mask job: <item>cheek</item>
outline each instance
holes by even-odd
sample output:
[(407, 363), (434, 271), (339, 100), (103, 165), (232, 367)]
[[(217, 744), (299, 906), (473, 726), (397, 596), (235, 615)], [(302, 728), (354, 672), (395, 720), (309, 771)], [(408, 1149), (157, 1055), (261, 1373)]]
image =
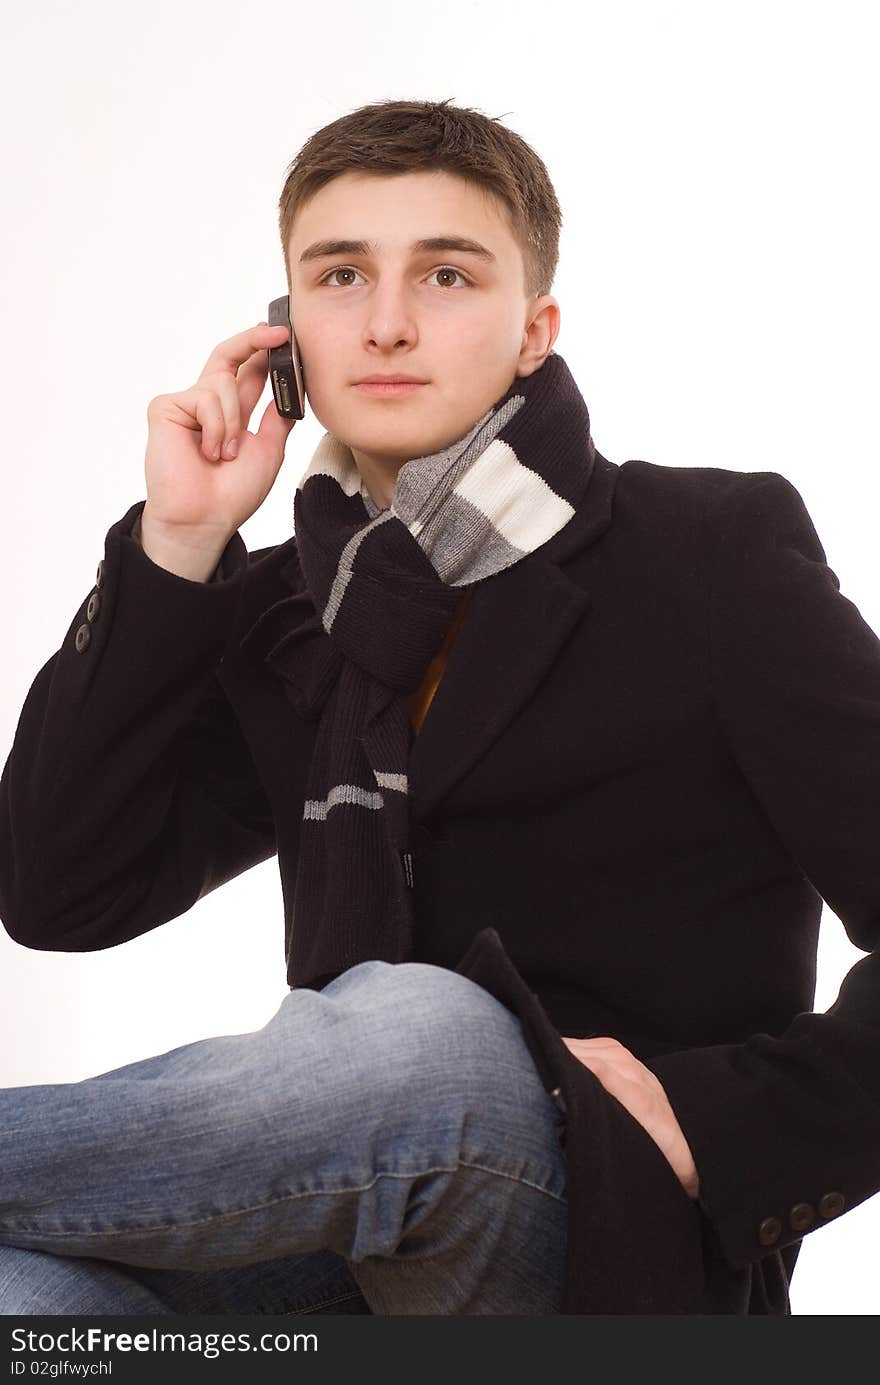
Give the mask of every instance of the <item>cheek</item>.
[(329, 330), (316, 330), (315, 326), (307, 320), (293, 318), (293, 329), (304, 364), (311, 364), (315, 373), (325, 374), (334, 360), (338, 363), (340, 358), (336, 334)]
[(443, 325), (443, 333), (447, 342), (455, 345), (472, 359), (476, 357), (490, 360), (497, 357), (499, 341), (504, 341), (506, 329), (504, 323), (477, 314), (460, 314), (457, 318), (448, 320)]
[(344, 363), (347, 359), (346, 353), (331, 333), (311, 334), (305, 324), (301, 331), (294, 321), (294, 330), (305, 376), (308, 393), (313, 406), (321, 407), (322, 402), (328, 404), (334, 399), (338, 401), (350, 376)]

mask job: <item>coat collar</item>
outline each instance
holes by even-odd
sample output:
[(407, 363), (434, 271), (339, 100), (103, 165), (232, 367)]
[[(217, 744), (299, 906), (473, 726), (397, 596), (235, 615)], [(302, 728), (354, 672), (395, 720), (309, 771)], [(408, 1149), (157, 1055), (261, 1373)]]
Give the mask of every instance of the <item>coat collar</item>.
[(581, 504), (565, 527), (527, 557), (478, 584), (439, 684), (411, 750), (407, 771), (414, 822), (422, 822), (486, 751), (536, 692), (571, 633), (592, 604), (589, 593), (566, 573), (561, 565), (594, 544), (610, 526), (613, 494), (619, 468), (597, 453), (591, 480)]
[[(572, 518), (546, 543), (511, 566), (478, 583), (442, 677), (409, 754), (408, 773), (413, 822), (423, 822), (534, 695), (570, 635), (591, 605), (590, 594), (567, 574), (562, 566), (596, 542), (609, 528), (619, 467), (597, 452), (589, 484)], [(249, 657), (265, 660), (275, 675), (280, 673), (271, 656), (274, 647), (298, 625), (320, 628), (317, 613), (307, 592), (293, 537), (270, 552), (266, 561), (255, 563), (245, 602), (245, 625), (252, 621), (239, 646)], [(270, 588), (279, 598), (265, 605)], [(278, 596), (278, 577), (284, 591)]]

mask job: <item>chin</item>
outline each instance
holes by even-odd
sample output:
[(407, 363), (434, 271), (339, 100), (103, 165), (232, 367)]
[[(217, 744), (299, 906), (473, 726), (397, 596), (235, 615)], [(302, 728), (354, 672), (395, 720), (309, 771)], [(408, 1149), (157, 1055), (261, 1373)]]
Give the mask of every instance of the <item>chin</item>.
[(415, 430), (411, 419), (404, 428), (395, 428), (389, 420), (383, 426), (366, 429), (355, 424), (341, 424), (338, 429), (330, 427), (331, 431), (352, 450), (373, 456), (380, 456), (389, 460), (404, 462), (415, 456), (429, 455), (444, 445), (443, 441), (433, 441), (437, 434), (433, 432)]

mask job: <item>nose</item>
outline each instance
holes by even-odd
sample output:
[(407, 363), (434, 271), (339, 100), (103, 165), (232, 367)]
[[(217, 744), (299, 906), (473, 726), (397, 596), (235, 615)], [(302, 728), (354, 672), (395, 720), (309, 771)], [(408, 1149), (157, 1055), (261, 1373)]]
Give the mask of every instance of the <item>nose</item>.
[(417, 340), (418, 332), (414, 312), (405, 287), (398, 282), (389, 280), (379, 286), (369, 300), (364, 328), (367, 343), (384, 350), (397, 346), (412, 344)]

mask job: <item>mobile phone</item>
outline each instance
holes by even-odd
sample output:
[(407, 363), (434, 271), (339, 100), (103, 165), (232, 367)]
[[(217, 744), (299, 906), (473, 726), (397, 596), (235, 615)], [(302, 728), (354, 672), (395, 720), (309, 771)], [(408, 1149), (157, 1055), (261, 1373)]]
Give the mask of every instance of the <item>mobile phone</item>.
[(305, 379), (299, 352), (290, 316), (290, 305), (289, 294), (270, 301), (268, 312), (268, 326), (284, 325), (289, 333), (288, 339), (278, 346), (268, 350), (269, 376), (278, 413), (285, 418), (303, 419), (305, 411)]

